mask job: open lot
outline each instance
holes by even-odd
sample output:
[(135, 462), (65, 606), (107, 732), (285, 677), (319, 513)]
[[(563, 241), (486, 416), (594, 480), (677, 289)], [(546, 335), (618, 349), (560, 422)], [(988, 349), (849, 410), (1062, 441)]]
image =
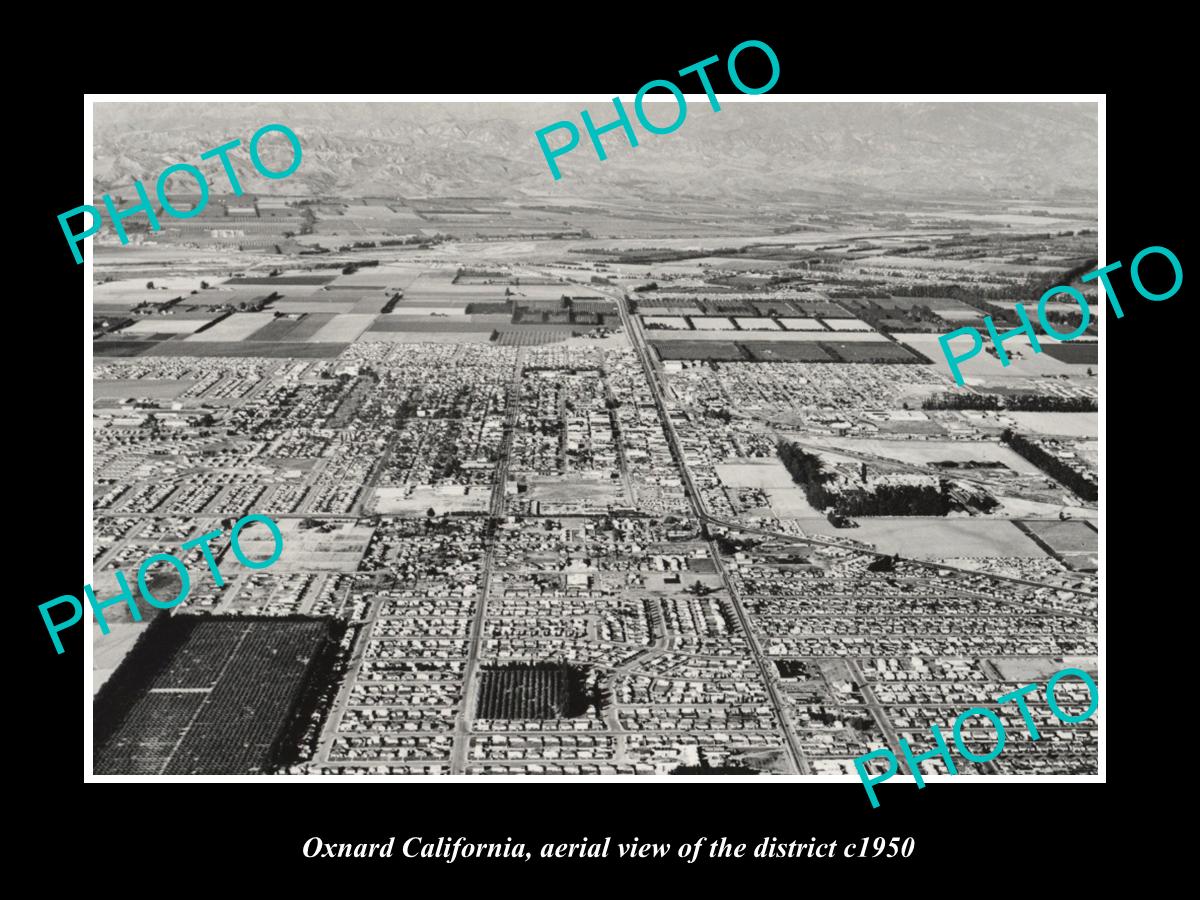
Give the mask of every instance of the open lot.
[[(321, 520), (321, 527), (303, 527), (303, 519), (281, 519), (278, 523), (283, 539), (283, 549), (279, 558), (268, 571), (275, 575), (297, 572), (324, 571), (353, 572), (362, 556), (373, 531), (373, 527), (345, 521)], [(239, 535), (239, 544), (250, 559), (263, 560), (270, 556), (274, 548), (274, 543), (269, 529), (261, 522), (246, 525)]]
[(998, 441), (946, 441), (886, 440), (862, 438), (822, 437), (819, 443), (825, 446), (864, 453), (917, 466), (926, 466), (938, 462), (950, 461), (962, 463), (969, 462), (999, 462), (1015, 472), (1037, 476), (1041, 474), (1038, 468)]
[(136, 398), (136, 399), (173, 399), (181, 395), (194, 385), (195, 381), (191, 379), (168, 380), (160, 379), (120, 379), (116, 380), (93, 380), (93, 400)]
[(491, 488), (487, 486), (415, 486), (396, 488), (376, 488), (368, 505), (374, 513), (424, 516), (431, 507), (438, 515), (457, 512), (482, 512), (487, 510), (490, 499)]
[(794, 486), (793, 479), (779, 460), (771, 460), (757, 463), (730, 463), (718, 464), (714, 467), (723, 484), (733, 487), (779, 488)]
[(1040, 547), (1011, 522), (1006, 520), (958, 517), (935, 518), (921, 517), (855, 517), (860, 527), (851, 529), (837, 529), (823, 520), (803, 523), (807, 531), (871, 543), (881, 552), (920, 558), (936, 559), (951, 556), (997, 557), (1038, 557), (1047, 555)]
[(1098, 436), (1098, 413), (1023, 412), (1005, 412), (1005, 417), (1013, 420), (1021, 432), (1035, 434), (1085, 438)]

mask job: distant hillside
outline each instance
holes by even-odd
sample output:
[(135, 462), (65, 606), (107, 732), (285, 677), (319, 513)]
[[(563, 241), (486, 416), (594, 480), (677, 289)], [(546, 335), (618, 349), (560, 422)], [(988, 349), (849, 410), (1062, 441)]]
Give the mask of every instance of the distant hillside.
[[(534, 137), (535, 130), (564, 118), (579, 124), (580, 104), (458, 103), (96, 104), (95, 180), (99, 191), (128, 186), (134, 177), (150, 181), (171, 162), (198, 161), (198, 153), (236, 137), (244, 143), (233, 155), (246, 188), (259, 192), (401, 197), (466, 195), (577, 198), (620, 202), (687, 197), (739, 204), (785, 199), (870, 200), (891, 197), (924, 200), (978, 197), (1095, 200), (1097, 184), (1096, 109), (1088, 104), (922, 104), (730, 102), (714, 113), (703, 99), (689, 104), (687, 120), (677, 132), (659, 137), (639, 131), (640, 146), (632, 150), (618, 131), (603, 137), (610, 159), (599, 163), (584, 132), (577, 150), (559, 159), (564, 178), (553, 182)], [(280, 121), (297, 131), (304, 149), (304, 163), (293, 176), (276, 182), (260, 178), (252, 171), (244, 144), (259, 126)], [(611, 104), (587, 103), (597, 124), (612, 121)], [(647, 107), (656, 121), (669, 121), (668, 108)], [(207, 171), (220, 171), (214, 159), (201, 166)]]

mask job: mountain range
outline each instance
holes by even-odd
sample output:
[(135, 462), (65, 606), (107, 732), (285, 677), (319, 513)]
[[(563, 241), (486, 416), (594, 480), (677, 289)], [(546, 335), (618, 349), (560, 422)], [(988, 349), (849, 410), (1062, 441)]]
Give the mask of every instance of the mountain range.
[[(631, 98), (623, 98), (640, 143), (632, 149), (619, 128), (602, 137), (609, 159), (598, 161), (578, 113), (587, 107), (598, 127), (616, 118), (611, 101), (567, 102), (475, 102), (97, 103), (94, 108), (94, 179), (98, 193), (129, 186), (135, 177), (150, 185), (164, 167), (179, 161), (201, 165), (218, 189), (226, 185), (217, 160), (199, 163), (199, 153), (238, 137), (243, 145), (231, 154), (246, 189), (265, 194), (394, 197), (468, 196), (525, 199), (562, 198), (611, 202), (698, 199), (743, 205), (781, 201), (928, 201), (981, 198), (1094, 202), (1097, 192), (1097, 113), (1094, 103), (803, 103), (756, 97), (722, 99), (722, 109), (715, 113), (702, 95), (689, 103), (683, 126), (669, 135), (652, 135), (637, 125)], [(246, 144), (260, 125), (279, 122), (291, 127), (301, 139), (304, 162), (292, 176), (272, 182), (252, 170)], [(566, 119), (580, 130), (579, 146), (557, 160), (564, 177), (554, 182), (535, 138), (536, 130)], [(284, 138), (275, 134), (263, 141), (265, 158), (282, 168), (289, 159)], [(651, 120), (665, 125), (677, 114), (673, 99), (645, 105)], [(553, 147), (566, 139), (566, 130), (549, 136)]]

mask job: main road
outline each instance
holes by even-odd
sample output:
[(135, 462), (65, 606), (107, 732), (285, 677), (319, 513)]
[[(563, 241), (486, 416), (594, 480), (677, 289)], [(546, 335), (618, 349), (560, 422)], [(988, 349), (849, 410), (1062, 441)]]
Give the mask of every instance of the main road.
[[(686, 465), (673, 423), (669, 415), (654, 366), (640, 329), (628, 312), (624, 292), (618, 290), (606, 290), (603, 286), (589, 285), (589, 288), (613, 297), (616, 302), (623, 325), (642, 366), (671, 450), (682, 478), (689, 502), (698, 521), (709, 519), (700, 494), (693, 481)], [(759, 668), (769, 698), (784, 736), (794, 767), (801, 774), (812, 774), (812, 770), (796, 738), (783, 700), (777, 687), (774, 666), (764, 653), (753, 630), (739, 594), (730, 578), (714, 540), (710, 539), (708, 543), (718, 573), (727, 592), (745, 638)]]
[(525, 354), (524, 349), (518, 349), (514, 363), (514, 369), (509, 387), (504, 429), (489, 510), (488, 533), (485, 537), (485, 553), (463, 680), (463, 701), (455, 723), (453, 751), (451, 757), (451, 774), (464, 774), (470, 740), (470, 725), (477, 700), (478, 686), (477, 672), (486, 615), (486, 606), (494, 555), (495, 535), (494, 531), (504, 513), (507, 475), (513, 440), (513, 431), (520, 404), (520, 383)]

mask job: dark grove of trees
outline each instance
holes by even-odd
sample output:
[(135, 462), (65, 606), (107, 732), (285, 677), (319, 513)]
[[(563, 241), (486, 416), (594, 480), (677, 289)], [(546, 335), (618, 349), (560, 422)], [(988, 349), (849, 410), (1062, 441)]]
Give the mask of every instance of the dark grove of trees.
[(797, 445), (781, 441), (778, 447), (779, 456), (796, 483), (803, 489), (809, 502), (816, 508), (823, 510), (832, 508), (835, 514), (842, 516), (944, 516), (952, 510), (953, 504), (941, 481), (937, 487), (930, 485), (877, 485), (873, 491), (858, 489), (831, 491), (825, 487), (830, 475), (824, 471), (819, 457), (804, 451)]
[(941, 393), (930, 396), (923, 401), (922, 408), (928, 410), (998, 410), (1048, 412), (1095, 412), (1099, 409), (1095, 398), (1079, 397), (1063, 397), (1030, 393), (1010, 394)]
[(1087, 479), (1065, 462), (1047, 451), (1034, 442), (1007, 428), (1001, 435), (1001, 441), (1009, 445), (1014, 451), (1083, 499), (1089, 501), (1098, 501), (1098, 486)]

